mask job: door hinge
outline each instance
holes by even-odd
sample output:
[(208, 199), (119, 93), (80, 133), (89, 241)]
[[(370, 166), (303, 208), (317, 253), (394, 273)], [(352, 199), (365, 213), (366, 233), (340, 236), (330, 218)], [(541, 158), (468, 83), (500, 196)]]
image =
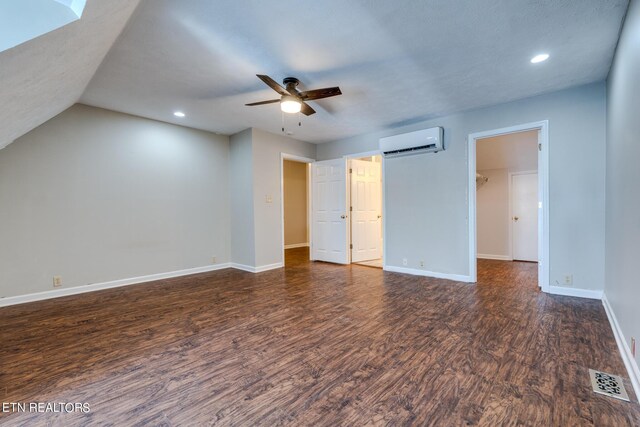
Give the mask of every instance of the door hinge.
[(350, 206), (350, 212), (354, 211), (353, 210), (352, 206)]
[(349, 168), (349, 172), (351, 175), (352, 171), (352, 168)]
[(540, 143), (539, 142), (538, 147), (539, 151), (542, 151), (542, 144)]
[(353, 244), (350, 244), (350, 249), (353, 249)]

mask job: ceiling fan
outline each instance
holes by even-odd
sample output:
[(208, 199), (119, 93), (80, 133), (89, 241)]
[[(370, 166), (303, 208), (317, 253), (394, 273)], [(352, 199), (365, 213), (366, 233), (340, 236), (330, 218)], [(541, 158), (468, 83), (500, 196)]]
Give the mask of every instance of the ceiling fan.
[(286, 113), (296, 113), (301, 112), (307, 116), (314, 114), (315, 110), (308, 105), (306, 101), (316, 100), (341, 95), (342, 93), (339, 87), (335, 87), (311, 90), (300, 92), (296, 89), (299, 83), (299, 79), (292, 77), (288, 77), (283, 80), (284, 88), (267, 75), (257, 75), (262, 81), (282, 96), (280, 99), (271, 100), (245, 104), (247, 106), (255, 106), (280, 102), (281, 110)]

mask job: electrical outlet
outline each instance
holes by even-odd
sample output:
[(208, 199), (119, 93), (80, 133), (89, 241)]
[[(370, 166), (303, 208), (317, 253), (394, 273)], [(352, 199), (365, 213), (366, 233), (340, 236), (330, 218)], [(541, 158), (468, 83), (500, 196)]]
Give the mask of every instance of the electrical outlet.
[(632, 337), (631, 340), (631, 352), (633, 357), (635, 358), (636, 356), (636, 342), (634, 337)]
[(54, 288), (61, 287), (62, 285), (62, 280), (61, 276), (54, 276), (53, 279), (53, 286)]
[(217, 257), (215, 256), (213, 256), (211, 260), (212, 264), (216, 264), (217, 262)]
[(570, 286), (573, 285), (573, 276), (571, 275), (565, 275), (564, 278), (564, 285)]
[(403, 266), (407, 266), (408, 262), (406, 258), (403, 258), (402, 262)]
[(424, 265), (424, 261), (421, 260), (420, 263), (420, 267), (422, 267), (423, 269)]

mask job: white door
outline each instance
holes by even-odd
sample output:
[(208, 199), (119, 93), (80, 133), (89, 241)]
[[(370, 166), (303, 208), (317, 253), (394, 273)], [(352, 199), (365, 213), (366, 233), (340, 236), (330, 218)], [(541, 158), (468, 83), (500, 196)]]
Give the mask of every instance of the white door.
[(522, 174), (512, 175), (511, 193), (512, 201), (512, 229), (513, 259), (525, 261), (538, 261), (538, 177), (537, 173)]
[(351, 184), (351, 242), (352, 246), (351, 255), (352, 262), (357, 262), (378, 259), (382, 257), (381, 225), (381, 163), (359, 160), (351, 160), (351, 172), (350, 176)]
[(312, 171), (312, 227), (311, 258), (315, 260), (344, 264), (349, 264), (347, 241), (348, 220), (346, 198), (346, 159), (337, 159), (326, 161), (316, 162), (311, 165)]

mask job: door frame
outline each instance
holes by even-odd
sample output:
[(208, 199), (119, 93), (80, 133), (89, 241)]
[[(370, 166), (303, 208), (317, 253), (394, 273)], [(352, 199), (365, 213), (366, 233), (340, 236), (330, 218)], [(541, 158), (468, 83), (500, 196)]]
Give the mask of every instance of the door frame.
[[(509, 172), (508, 175), (508, 199), (509, 221), (508, 238), (509, 236), (509, 256), (512, 261), (514, 260), (514, 246), (513, 242), (514, 238), (513, 227), (513, 206), (512, 202), (513, 194), (513, 187), (512, 182), (514, 176), (523, 175), (536, 174), (539, 172), (536, 170), (529, 170), (525, 171)], [(538, 249), (538, 258), (539, 256), (539, 247)]]
[(300, 156), (282, 152), (280, 154), (280, 214), (281, 236), (281, 253), (282, 265), (285, 266), (285, 233), (284, 210), (284, 161), (287, 160), (294, 161), (307, 164), (307, 228), (309, 244), (311, 247), (312, 241), (312, 236), (311, 217), (312, 213), (311, 180), (310, 164), (317, 161), (314, 159)]
[(538, 248), (539, 268), (538, 283), (543, 292), (549, 292), (550, 273), (549, 262), (549, 124), (548, 120), (534, 122), (469, 134), (467, 147), (468, 157), (468, 210), (469, 264), (469, 274), (471, 282), (477, 282), (477, 226), (476, 183), (475, 179), (476, 171), (476, 141), (481, 139), (533, 130), (539, 130), (538, 142), (539, 146), (538, 157), (538, 183), (539, 201), (542, 205), (538, 213)]
[[(381, 191), (382, 213), (382, 248), (383, 270), (386, 270), (387, 265), (386, 246), (387, 239), (386, 230), (386, 213), (385, 190), (385, 158), (381, 150), (375, 150), (371, 151), (363, 152), (344, 155), (343, 158), (347, 160), (347, 166), (350, 167), (350, 159), (357, 159), (365, 157), (377, 156), (377, 155), (381, 156)], [(347, 198), (350, 204), (351, 198), (351, 177), (347, 170)], [(347, 237), (349, 248), (351, 244), (351, 212), (349, 212), (349, 232)], [(348, 256), (349, 264), (351, 264), (351, 249), (349, 249)]]

